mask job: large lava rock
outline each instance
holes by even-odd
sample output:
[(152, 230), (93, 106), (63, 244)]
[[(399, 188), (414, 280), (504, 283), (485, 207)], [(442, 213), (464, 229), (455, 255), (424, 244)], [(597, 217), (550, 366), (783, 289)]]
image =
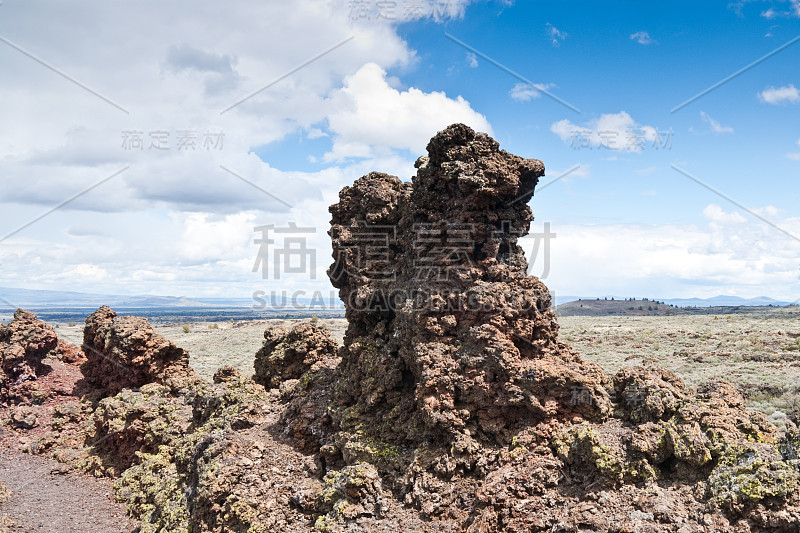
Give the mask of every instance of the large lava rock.
[(335, 340), (331, 336), (328, 328), (314, 323), (299, 323), (288, 329), (281, 327), (270, 327), (264, 333), (265, 341), (261, 349), (257, 352), (254, 363), (254, 381), (268, 388), (278, 388), (283, 382), (300, 378), (303, 374), (311, 369), (314, 364), (328, 358), (336, 357), (338, 346)]
[[(558, 326), (547, 289), (538, 278), (526, 276), (527, 264), (517, 239), (527, 234), (533, 216), (527, 204), (544, 169), (542, 162), (507, 154), (491, 137), (455, 124), (433, 137), (410, 184), (387, 174), (369, 173), (341, 191), (339, 202), (331, 207), (334, 262), (328, 273), (345, 303), (348, 326), (338, 367), (324, 366), (313, 372), (282, 413), (282, 424), (302, 451), (317, 454), (319, 464), (335, 473), (372, 465), (381, 476), (381, 485), (422, 517), (459, 530), (480, 532), (519, 531), (563, 532), (596, 531), (755, 532), (800, 531), (800, 432), (791, 424), (781, 433), (761, 414), (747, 411), (742, 396), (726, 382), (712, 382), (694, 391), (666, 369), (625, 368), (610, 380), (598, 366), (584, 361), (557, 338)], [(357, 519), (319, 507), (317, 524), (338, 532), (357, 525)], [(325, 492), (298, 502), (324, 500)]]
[(386, 174), (370, 173), (341, 191), (339, 203), (331, 207), (334, 263), (328, 272), (347, 307), (348, 326), (340, 371), (346, 383), (337, 399), (340, 409), (334, 412), (337, 425), (348, 431), (360, 423), (379, 431), (381, 438), (417, 443), (432, 439), (453, 440), (465, 436), (484, 442), (508, 443), (519, 428), (554, 418), (602, 419), (611, 411), (601, 368), (582, 360), (556, 338), (558, 329), (547, 288), (537, 278), (527, 276), (527, 261), (517, 240), (528, 233), (533, 216), (527, 204), (545, 167), (539, 160), (521, 158), (499, 149), (496, 141), (463, 125), (454, 125), (437, 134), (428, 144), (428, 156), (417, 160), (418, 173), (409, 184)]
[(87, 383), (109, 394), (114, 394), (125, 388), (137, 388), (152, 382), (164, 383), (168, 380), (196, 379), (194, 372), (189, 366), (189, 353), (162, 336), (156, 333), (145, 318), (130, 316), (119, 316), (107, 306), (103, 306), (87, 318), (84, 333), (83, 349), (87, 359), (81, 368)]
[(43, 364), (44, 358), (58, 347), (59, 341), (53, 329), (33, 313), (22, 309), (17, 309), (11, 322), (6, 325), (0, 325), (0, 400), (16, 402), (24, 401), (29, 397), (36, 378), (49, 370)]

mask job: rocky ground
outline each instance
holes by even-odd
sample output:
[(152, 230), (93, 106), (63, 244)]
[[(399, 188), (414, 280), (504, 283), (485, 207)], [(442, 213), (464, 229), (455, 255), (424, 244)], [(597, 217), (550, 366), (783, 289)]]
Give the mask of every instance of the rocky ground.
[[(153, 323), (155, 331), (184, 348), (190, 355), (190, 365), (202, 377), (210, 381), (215, 371), (224, 365), (231, 365), (246, 376), (252, 376), (254, 371), (253, 363), (256, 353), (264, 344), (264, 331), (269, 327), (289, 327), (299, 322), (309, 321), (311, 319), (276, 319), (268, 320), (229, 322), (194, 322), (162, 324)], [(83, 324), (70, 325), (66, 323), (58, 323), (55, 331), (59, 337), (70, 343), (80, 345), (83, 341)], [(319, 319), (319, 323), (327, 327), (331, 332), (331, 336), (341, 344), (347, 324), (345, 319)]]
[[(800, 436), (791, 413), (775, 425), (761, 412), (749, 410), (739, 388), (719, 379), (684, 379), (655, 365), (676, 361), (623, 324), (599, 321), (564, 334), (551, 308), (549, 291), (540, 280), (525, 275), (527, 264), (516, 239), (526, 234), (533, 216), (527, 203), (545, 166), (504, 152), (490, 137), (456, 124), (434, 136), (411, 184), (385, 174), (369, 173), (341, 191), (339, 203), (331, 207), (334, 260), (328, 274), (347, 307), (346, 330), (340, 340), (322, 323), (289, 323), (263, 331), (263, 324), (234, 324), (213, 330), (192, 324), (167, 337), (142, 318), (121, 316), (104, 306), (88, 317), (78, 339), (19, 309), (11, 323), (0, 327), (1, 446), (32, 455), (19, 463), (48, 498), (58, 531), (92, 519), (89, 509), (70, 498), (85, 474), (113, 483), (113, 495), (139, 523), (141, 532), (305, 531), (638, 532), (800, 532)], [(688, 323), (664, 345), (686, 348), (672, 357), (704, 360), (727, 355), (720, 331), (742, 337), (747, 326), (719, 316), (718, 333), (701, 333)], [(0, 508), (25, 531), (41, 527), (29, 486), (14, 485), (22, 476), (0, 486)], [(771, 344), (762, 346), (741, 362), (796, 350), (794, 322), (788, 322)], [(47, 492), (46, 458), (55, 459), (69, 476), (63, 490)], [(113, 519), (118, 508), (98, 502), (93, 530)], [(222, 346), (205, 352), (198, 347), (212, 337)], [(580, 354), (592, 351), (613, 373)], [(15, 458), (10, 451), (0, 457), (6, 466)], [(216, 369), (220, 351), (226, 364)], [(80, 341), (80, 350), (64, 340)]]
[(66, 532), (131, 533), (138, 530), (138, 521), (128, 517), (125, 505), (116, 501), (111, 480), (73, 472), (57, 461), (5, 448), (0, 448), (0, 482), (9, 492), (7, 500), (0, 505), (6, 529), (11, 532), (38, 533)]
[(599, 364), (609, 373), (614, 373), (625, 366), (637, 365), (666, 367), (672, 370), (692, 386), (699, 386), (717, 378), (732, 382), (744, 395), (749, 407), (763, 412), (779, 425), (788, 415), (800, 420), (800, 311), (795, 309), (765, 308), (762, 312), (744, 314), (647, 317), (560, 317), (561, 336), (586, 358)]

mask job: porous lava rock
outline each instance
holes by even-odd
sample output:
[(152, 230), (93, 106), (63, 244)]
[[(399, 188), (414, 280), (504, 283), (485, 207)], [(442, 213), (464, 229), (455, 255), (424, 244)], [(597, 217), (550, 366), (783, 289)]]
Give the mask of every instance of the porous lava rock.
[(0, 325), (0, 401), (14, 403), (29, 401), (34, 388), (36, 379), (50, 370), (43, 362), (46, 356), (58, 347), (59, 341), (53, 328), (38, 318), (34, 313), (21, 309), (17, 309), (11, 322), (6, 325)]
[(539, 160), (521, 158), (499, 149), (498, 142), (461, 124), (438, 133), (428, 144), (428, 156), (417, 160), (418, 172), (409, 184), (387, 174), (369, 173), (341, 191), (339, 202), (330, 208), (334, 263), (328, 272), (347, 308), (348, 327), (342, 352), (341, 382), (332, 415), (339, 430), (352, 432), (365, 425), (375, 437), (398, 444), (474, 440), (486, 444), (508, 444), (520, 428), (558, 418), (603, 419), (611, 410), (601, 368), (584, 361), (557, 339), (558, 328), (548, 290), (540, 280), (526, 275), (527, 262), (517, 239), (527, 234), (533, 217), (528, 202), (545, 167)]
[(317, 513), (318, 527), (339, 532), (359, 526), (359, 519), (336, 510), (338, 505), (356, 505), (360, 488), (348, 498), (325, 498), (347, 486), (344, 474), (373, 466), (382, 479), (362, 495), (366, 502), (397, 499), (418, 512), (418, 518), (472, 532), (695, 531), (754, 532), (800, 531), (800, 433), (790, 422), (781, 433), (760, 413), (747, 411), (742, 396), (729, 384), (716, 380), (693, 390), (671, 371), (654, 368), (624, 368), (611, 378), (558, 339), (558, 326), (547, 288), (539, 279), (527, 275), (527, 262), (517, 240), (528, 233), (532, 215), (527, 204), (544, 169), (540, 161), (510, 155), (489, 137), (457, 123), (433, 136), (410, 184), (387, 174), (371, 172), (340, 192), (339, 202), (330, 208), (334, 262), (327, 273), (345, 303), (348, 325), (339, 366), (313, 370), (283, 411), (281, 426), (303, 452), (316, 454), (331, 488), (296, 497), (297, 505)]
[(102, 391), (111, 396), (125, 388), (137, 388), (150, 383), (164, 383), (168, 380), (186, 380), (197, 379), (193, 371), (189, 366), (189, 353), (162, 336), (156, 333), (145, 318), (132, 316), (119, 316), (107, 306), (102, 306), (85, 320), (83, 348), (87, 361), (80, 366), (87, 383), (91, 386)]
[(264, 334), (265, 341), (261, 349), (257, 352), (254, 363), (254, 381), (268, 388), (279, 388), (282, 382), (298, 379), (311, 368), (314, 364), (327, 358), (336, 357), (338, 346), (327, 327), (312, 322), (303, 322), (295, 325), (290, 329), (279, 327), (268, 328)]
[(57, 347), (54, 351), (54, 355), (61, 361), (68, 364), (79, 366), (87, 360), (81, 349), (75, 345), (59, 339)]
[[(97, 474), (117, 474), (116, 495), (142, 523), (141, 532), (298, 531), (432, 532), (436, 531), (576, 533), (581, 532), (765, 533), (800, 532), (800, 432), (790, 420), (780, 431), (760, 413), (748, 411), (741, 393), (724, 381), (711, 381), (693, 389), (667, 369), (630, 367), (610, 378), (557, 339), (558, 326), (545, 285), (529, 275), (518, 239), (528, 231), (532, 213), (526, 205), (543, 170), (541, 163), (507, 154), (489, 137), (456, 124), (434, 136), (411, 184), (374, 172), (341, 191), (339, 203), (331, 208), (334, 263), (328, 273), (345, 301), (349, 323), (343, 346), (338, 351), (325, 332), (310, 326), (268, 331), (259, 374), (267, 389), (225, 365), (210, 384), (189, 372), (185, 352), (155, 334), (144, 319), (120, 318), (104, 307), (86, 321), (87, 367), (102, 390), (124, 388), (114, 395), (60, 408), (58, 420), (77, 419), (90, 408), (83, 444), (91, 451), (83, 466)], [(134, 379), (113, 373), (114, 362), (128, 365)], [(32, 424), (23, 408), (16, 419)], [(101, 380), (101, 367), (111, 373)]]

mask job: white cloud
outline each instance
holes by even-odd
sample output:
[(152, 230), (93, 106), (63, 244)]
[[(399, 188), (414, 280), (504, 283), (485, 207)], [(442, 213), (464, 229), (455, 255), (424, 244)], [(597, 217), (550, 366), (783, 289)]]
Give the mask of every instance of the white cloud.
[(577, 125), (566, 119), (553, 123), (549, 129), (564, 141), (572, 143), (577, 147), (600, 147), (612, 150), (620, 150), (636, 152), (641, 152), (648, 143), (652, 145), (660, 143), (660, 134), (654, 126), (640, 125), (625, 111), (613, 114), (604, 114), (582, 125)]
[(538, 98), (542, 95), (541, 90), (547, 91), (555, 86), (552, 84), (530, 84), (521, 82), (516, 84), (515, 84), (509, 92), (510, 97), (514, 100), (520, 102), (529, 101), (529, 100)]
[(109, 276), (108, 272), (103, 268), (89, 264), (79, 264), (69, 271), (71, 274), (82, 278), (95, 279), (107, 279)]
[(193, 263), (224, 259), (235, 259), (240, 258), (241, 251), (249, 249), (251, 244), (253, 228), (257, 223), (255, 214), (251, 212), (242, 212), (221, 217), (205, 213), (191, 213), (184, 215), (175, 215), (176, 221), (180, 227), (181, 234), (178, 249), (181, 258), (185, 261)]
[(560, 46), (561, 42), (565, 40), (568, 35), (567, 33), (558, 29), (548, 22), (546, 26), (547, 35), (551, 38), (553, 46)]
[(705, 112), (701, 111), (700, 113), (702, 120), (708, 124), (711, 128), (714, 133), (734, 133), (734, 129), (729, 126), (725, 126), (721, 125), (718, 121), (714, 119)]
[(647, 31), (639, 31), (630, 35), (630, 39), (635, 41), (640, 44), (645, 45), (656, 43), (656, 41), (651, 37)]
[[(254, 224), (315, 226), (314, 244), (320, 248), (318, 283), (328, 284), (324, 274), (330, 253), (327, 206), (335, 201), (339, 189), (370, 170), (382, 169), (408, 178), (430, 135), (455, 120), (491, 132), (488, 122), (463, 99), (434, 92), (425, 93), (384, 76), (386, 69), (413, 66), (417, 55), (396, 31), (398, 21), (425, 18), (440, 20), (463, 16), (468, 0), (420, 3), (415, 0), (394, 1), (394, 19), (352, 12), (355, 2), (304, 0), (230, 6), (222, 11), (186, 0), (158, 6), (123, 4), (114, 6), (81, 0), (48, 8), (48, 13), (63, 23), (49, 29), (40, 25), (42, 7), (35, 3), (3, 3), (0, 34), (129, 111), (126, 113), (7, 46), (3, 50), (3, 72), (9, 74), (0, 88), (0, 113), (7, 128), (0, 129), (0, 210), (4, 215), (4, 235), (72, 196), (76, 199), (2, 243), (0, 255), (5, 285), (95, 292), (212, 295), (248, 294), (259, 277), (251, 271), (257, 248), (252, 241)], [(320, 161), (329, 141), (341, 161), (361, 154), (373, 158), (300, 172), (289, 169), (306, 167), (309, 155)], [(261, 160), (255, 152), (280, 142), (275, 166)], [(225, 143), (218, 149), (203, 148), (205, 131), (222, 133)], [(179, 131), (196, 132), (196, 146), (178, 150), (176, 144)], [(151, 132), (169, 132), (169, 149), (151, 148)], [(123, 148), (123, 132), (139, 131), (143, 147)], [(375, 112), (377, 98), (388, 98), (390, 113)], [(292, 146), (294, 140), (315, 146), (316, 155)], [(80, 26), (83, 38), (75, 39), (71, 29)], [(373, 9), (388, 7), (388, 2), (371, 2)], [(126, 166), (130, 168), (112, 179), (100, 182)], [(244, 179), (240, 179), (219, 168), (223, 165)]]
[[(800, 160), (800, 153), (789, 153), (788, 155), (787, 153), (787, 158), (794, 160)], [(800, 141), (799, 139), (797, 143), (799, 147), (800, 145)]]
[(778, 16), (778, 12), (772, 7), (769, 8), (761, 13), (761, 17), (766, 18), (764, 19), (770, 20), (775, 18)]
[(723, 223), (745, 223), (746, 219), (742, 215), (735, 211), (730, 213), (725, 212), (722, 207), (716, 204), (709, 204), (702, 212), (703, 216), (708, 220), (712, 222)]
[(739, 17), (744, 17), (744, 13), (743, 9), (746, 3), (753, 3), (762, 4), (769, 1), (772, 5), (768, 9), (761, 11), (760, 16), (768, 20), (777, 18), (800, 17), (800, 0), (736, 0), (728, 4), (728, 7), (734, 10)]
[[(544, 281), (557, 295), (592, 295), (606, 293), (643, 297), (697, 296), (707, 297), (723, 294), (733, 294), (745, 297), (769, 296), (791, 302), (799, 296), (797, 287), (799, 243), (749, 215), (724, 209), (718, 205), (709, 205), (702, 212), (705, 222), (697, 225), (666, 224), (662, 225), (614, 224), (585, 225), (553, 224), (550, 230), (557, 236), (552, 240), (549, 275)], [(754, 210), (796, 235), (800, 235), (800, 218), (781, 218), (771, 207)], [(544, 271), (543, 246), (539, 247), (539, 257), (531, 257), (535, 239), (529, 236), (520, 240), (531, 265), (530, 274), (541, 275)], [(541, 233), (542, 229), (535, 221), (531, 231)]]
[(476, 54), (472, 53), (473, 52), (468, 52), (466, 55), (466, 61), (467, 65), (471, 68), (477, 68), (479, 65)]
[(368, 63), (345, 80), (345, 86), (334, 93), (330, 100), (331, 111), (328, 115), (329, 126), (334, 135), (333, 149), (324, 157), (328, 161), (341, 161), (349, 157), (370, 157), (384, 155), (395, 149), (408, 150), (417, 155), (423, 155), (426, 144), (435, 133), (456, 122), (462, 122), (480, 131), (491, 133), (491, 128), (485, 117), (472, 109), (469, 103), (460, 96), (451, 99), (443, 92), (425, 93), (415, 88), (399, 91), (389, 86), (386, 80), (386, 73), (379, 65)]
[(774, 105), (781, 105), (789, 103), (795, 103), (800, 101), (800, 91), (792, 84), (776, 88), (774, 87), (769, 87), (758, 93), (759, 99), (763, 102)]
[[(761, 13), (761, 17), (770, 20), (777, 18), (787, 18), (800, 17), (800, 0), (788, 0), (789, 5), (788, 10), (777, 10), (773, 5)], [(785, 0), (781, 0), (781, 3), (785, 3)]]

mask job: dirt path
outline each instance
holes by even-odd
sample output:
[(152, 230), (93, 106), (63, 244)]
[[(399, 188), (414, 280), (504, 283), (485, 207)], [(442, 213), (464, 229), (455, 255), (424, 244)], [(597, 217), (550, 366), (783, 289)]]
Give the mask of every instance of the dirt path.
[(60, 532), (67, 533), (132, 533), (138, 531), (138, 524), (127, 517), (124, 506), (111, 500), (112, 489), (111, 480), (94, 478), (83, 475), (59, 473), (63, 465), (51, 460), (3, 448), (0, 452), (0, 480), (12, 493), (11, 499), (0, 507), (0, 515), (6, 515), (17, 524), (9, 530), (30, 533)]

